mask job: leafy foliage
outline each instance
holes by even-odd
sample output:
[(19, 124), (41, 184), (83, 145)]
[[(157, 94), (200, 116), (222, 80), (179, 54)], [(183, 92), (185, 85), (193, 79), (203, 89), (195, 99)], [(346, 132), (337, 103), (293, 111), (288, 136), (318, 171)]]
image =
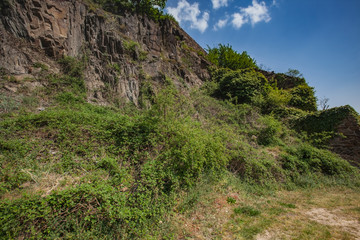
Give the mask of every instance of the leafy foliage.
[(222, 98), (227, 99), (232, 98), (235, 102), (242, 103), (248, 103), (252, 102), (253, 98), (259, 95), (265, 94), (265, 84), (267, 83), (267, 79), (261, 74), (251, 69), (244, 69), (235, 71), (219, 70), (216, 74), (216, 78), (219, 79), (219, 87), (217, 95)]
[(262, 106), (261, 106), (264, 113), (270, 113), (275, 111), (279, 109), (283, 109), (288, 106), (289, 102), (290, 102), (291, 96), (288, 91), (281, 89), (280, 89), (275, 85), (272, 86), (268, 84), (268, 85), (264, 86), (266, 87), (266, 93), (263, 100)]
[[(195, 91), (186, 96), (179, 92), (170, 78), (164, 76), (162, 88), (157, 89), (149, 82), (143, 81), (141, 93), (145, 106), (142, 110), (128, 104), (120, 108), (115, 104), (108, 106), (94, 106), (85, 101), (86, 89), (83, 74), (86, 63), (70, 57), (59, 60), (64, 74), (49, 74), (42, 80), (46, 86), (42, 93), (49, 101), (49, 105), (41, 111), (22, 111), (10, 98), (1, 96), (1, 100), (8, 101), (1, 108), (12, 109), (12, 113), (2, 113), (0, 124), (0, 217), (0, 238), (24, 239), (165, 239), (172, 236), (168, 233), (162, 235), (158, 232), (163, 222), (174, 211), (185, 211), (196, 203), (196, 194), (191, 194), (193, 189), (201, 187), (200, 183), (205, 177), (214, 181), (221, 179), (222, 173), (230, 171), (242, 182), (256, 189), (279, 187), (308, 187), (310, 182), (335, 180), (340, 185), (359, 186), (360, 179), (358, 171), (347, 162), (331, 153), (300, 142), (299, 135), (292, 131), (278, 119), (304, 117), (305, 111), (287, 107), (291, 104), (307, 109), (306, 96), (313, 96), (312, 88), (302, 84), (297, 84), (297, 89), (282, 89), (274, 82), (269, 83), (263, 74), (253, 70), (254, 66), (244, 69), (238, 67), (256, 63), (245, 54), (233, 53), (226, 48), (231, 60), (227, 63), (237, 69), (221, 68), (212, 72), (212, 80), (205, 84), (203, 90)], [(247, 206), (240, 206), (233, 211), (243, 217), (253, 217), (261, 214), (260, 210)], [(147, 6), (162, 3), (150, 1), (135, 1), (131, 4)], [(183, 204), (179, 203), (178, 195), (186, 193), (190, 196)], [(136, 51), (137, 44), (129, 42), (127, 51)], [(131, 3), (126, 1), (111, 1), (114, 5)], [(115, 64), (108, 66), (118, 72), (119, 66)], [(339, 119), (326, 112), (325, 118)], [(227, 202), (235, 204), (235, 200), (229, 197)], [(48, 71), (42, 64), (35, 65)], [(345, 114), (352, 109), (341, 109)], [(257, 230), (245, 236), (253, 236)], [(101, 1), (104, 5), (109, 1)], [(210, 96), (217, 96), (220, 100)]]
[(301, 109), (301, 110), (313, 112), (317, 110), (317, 100), (315, 96), (314, 88), (304, 84), (305, 85), (300, 85), (290, 90), (291, 98), (289, 104), (291, 106)]
[[(35, 159), (39, 152), (31, 149), (38, 144), (40, 152), (48, 152), (47, 148), (55, 148), (63, 154), (54, 167), (58, 174), (70, 173), (74, 174), (81, 169), (91, 172), (76, 185), (54, 192), (43, 198), (36, 195), (16, 201), (2, 201), (0, 207), (1, 215), (7, 217), (1, 223), (3, 227), (0, 236), (50, 238), (65, 236), (79, 237), (84, 234), (101, 237), (116, 238), (123, 236), (127, 238), (145, 238), (152, 221), (157, 222), (164, 212), (168, 211), (175, 192), (193, 186), (203, 174), (213, 175), (223, 171), (228, 161), (223, 132), (204, 130), (195, 122), (188, 118), (178, 118), (176, 109), (178, 105), (174, 90), (166, 89), (159, 96), (153, 109), (138, 115), (132, 116), (117, 114), (112, 111), (89, 105), (82, 102), (67, 102), (72, 108), (47, 110), (40, 113), (22, 115), (1, 123), (1, 128), (5, 129), (7, 133), (26, 132), (29, 138), (39, 131), (54, 136), (50, 142), (30, 142), (28, 147), (12, 144), (10, 139), (1, 144), (5, 158), (1, 160), (9, 164), (16, 154), (23, 153), (16, 157), (15, 165), (2, 170), (2, 176), (8, 176), (0, 180), (7, 184), (1, 185), (3, 193), (11, 191), (27, 181), (32, 174), (23, 173), (20, 169), (38, 167), (47, 162), (46, 157), (43, 163)], [(30, 151), (35, 151), (31, 161), (24, 160)], [(102, 151), (106, 151), (106, 156), (99, 157)], [(20, 147), (21, 151), (15, 150), (16, 146)], [(104, 174), (109, 176), (104, 180)], [(169, 101), (175, 104), (168, 105)]]
[(294, 178), (298, 178), (302, 173), (303, 175), (315, 173), (321, 173), (327, 175), (347, 174), (346, 172), (356, 171), (347, 162), (334, 154), (326, 150), (321, 150), (314, 147), (308, 144), (302, 144), (294, 148), (287, 148), (287, 154), (283, 155), (283, 160), (282, 167), (286, 170), (293, 172), (289, 175)]
[(346, 106), (334, 108), (309, 114), (297, 120), (293, 123), (296, 129), (308, 132), (309, 133), (332, 132), (334, 131), (336, 126), (344, 119), (350, 115), (352, 115), (356, 118), (358, 115), (354, 109), (351, 106), (347, 105)]
[(249, 68), (257, 68), (256, 61), (249, 56), (246, 51), (242, 52), (241, 54), (232, 49), (233, 48), (229, 45), (225, 45), (219, 44), (217, 48), (216, 47), (212, 48), (208, 47), (207, 50), (208, 54), (207, 56), (208, 60), (217, 66), (221, 68), (228, 68), (232, 70), (235, 70)]
[[(109, 108), (91, 105), (84, 102), (70, 101), (61, 106), (36, 113), (19, 114), (8, 117), (0, 123), (1, 130), (0, 147), (2, 155), (1, 184), (1, 194), (8, 194), (21, 191), (23, 184), (36, 185), (42, 171), (49, 171), (59, 176), (72, 175), (78, 179), (75, 184), (63, 182), (63, 186), (42, 196), (43, 192), (35, 191), (14, 200), (5, 198), (0, 201), (1, 226), (0, 237), (5, 238), (39, 238), (43, 239), (64, 238), (141, 239), (154, 237), (160, 220), (172, 210), (179, 192), (190, 190), (201, 180), (203, 175), (211, 176), (215, 179), (227, 168), (236, 173), (245, 182), (267, 186), (285, 181), (303, 185), (301, 174), (312, 174), (317, 173), (339, 177), (353, 176), (355, 170), (346, 162), (326, 151), (320, 150), (308, 145), (290, 147), (283, 152), (278, 160), (270, 155), (260, 146), (253, 148), (246, 138), (238, 135), (238, 128), (243, 130), (244, 121), (251, 121), (248, 108), (212, 99), (207, 105), (198, 106), (207, 122), (202, 124), (192, 118), (193, 111), (188, 104), (189, 99), (182, 96), (170, 85), (155, 96), (152, 108), (144, 111), (119, 112)], [(276, 145), (283, 136), (284, 126), (272, 117), (260, 118), (261, 127), (249, 132), (258, 135), (257, 142), (266, 145)], [(254, 216), (259, 214), (255, 208), (239, 207), (235, 214)], [(212, 114), (208, 116), (205, 111), (215, 111), (215, 123), (219, 121), (221, 126), (212, 123)]]
[(258, 135), (257, 140), (260, 145), (265, 145), (265, 146), (269, 145), (274, 144), (274, 145), (279, 144), (279, 138), (283, 132), (282, 128), (282, 124), (271, 116), (267, 116), (262, 118), (261, 117), (261, 122), (264, 126), (259, 131)]
[(297, 78), (302, 78), (303, 76), (300, 72), (299, 70), (295, 69), (288, 69), (288, 72), (285, 73), (286, 75)]

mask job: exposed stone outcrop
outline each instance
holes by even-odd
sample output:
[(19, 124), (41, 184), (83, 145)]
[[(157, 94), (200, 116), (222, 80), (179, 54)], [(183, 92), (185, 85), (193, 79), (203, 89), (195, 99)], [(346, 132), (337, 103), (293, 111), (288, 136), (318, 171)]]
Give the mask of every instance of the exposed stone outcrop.
[(294, 123), (297, 130), (306, 132), (310, 135), (320, 133), (330, 134), (335, 133), (334, 135), (327, 143), (330, 150), (338, 154), (343, 158), (347, 160), (354, 165), (360, 167), (360, 127), (359, 116), (355, 110), (347, 104), (346, 106), (338, 107), (313, 113), (299, 119)]
[(342, 157), (347, 160), (354, 165), (360, 168), (360, 125), (358, 119), (353, 115), (349, 115), (339, 123), (336, 129), (337, 132), (342, 134), (345, 137), (337, 136), (330, 140), (330, 147), (333, 151), (337, 153)]
[(169, 20), (163, 20), (158, 23), (145, 16), (141, 16), (125, 12), (121, 15), (114, 15), (90, 6), (78, 0), (10, 0), (10, 7), (5, 10), (6, 14), (1, 16), (0, 27), (0, 67), (10, 74), (18, 77), (31, 75), (34, 63), (39, 62), (48, 65), (52, 71), (58, 71), (56, 59), (64, 55), (76, 57), (85, 56), (88, 62), (85, 74), (85, 79), (88, 91), (88, 99), (102, 103), (106, 103), (106, 99), (110, 92), (117, 97), (132, 101), (136, 104), (138, 100), (141, 83), (146, 80), (153, 80), (154, 84), (167, 78), (172, 79), (175, 85), (179, 87), (199, 85), (210, 76), (207, 70), (208, 62), (198, 53), (205, 53), (203, 49), (175, 23)]
[(290, 89), (295, 87), (306, 83), (305, 79), (301, 77), (296, 77), (287, 75), (283, 73), (276, 73), (273, 71), (271, 72), (259, 69), (255, 70), (263, 74), (271, 84), (276, 82), (278, 88), (283, 89)]

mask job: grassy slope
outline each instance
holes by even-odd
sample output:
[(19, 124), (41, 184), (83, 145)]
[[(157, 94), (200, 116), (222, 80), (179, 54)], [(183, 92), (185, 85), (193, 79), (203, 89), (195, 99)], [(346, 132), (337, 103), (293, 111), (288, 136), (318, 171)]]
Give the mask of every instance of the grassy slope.
[[(0, 210), (2, 228), (0, 234), (1, 238), (74, 238), (78, 239), (149, 238), (192, 236), (199, 234), (204, 237), (239, 236), (248, 239), (272, 226), (278, 226), (286, 213), (310, 208), (306, 203), (310, 198), (302, 197), (299, 203), (289, 196), (301, 196), (305, 193), (321, 196), (320, 186), (335, 192), (329, 186), (341, 186), (341, 191), (350, 193), (351, 200), (358, 196), (359, 182), (358, 170), (353, 168), (345, 161), (325, 150), (320, 150), (302, 142), (297, 134), (272, 117), (260, 114), (254, 107), (247, 105), (237, 105), (209, 97), (202, 91), (194, 91), (189, 98), (180, 95), (170, 83), (151, 100), (155, 103), (147, 110), (136, 109), (130, 104), (118, 108), (114, 106), (105, 107), (92, 105), (84, 101), (85, 91), (80, 66), (72, 59), (63, 60), (64, 66), (75, 68), (65, 70), (66, 75), (44, 75), (43, 80), (46, 85), (35, 90), (38, 97), (29, 102), (16, 96), (2, 96), (8, 103), (2, 106), (0, 128), (1, 193)], [(328, 230), (309, 229), (309, 225), (293, 224), (300, 219), (290, 217), (288, 225), (301, 239), (304, 234), (319, 236), (338, 236), (343, 230)], [(190, 230), (182, 223), (190, 221), (198, 209), (208, 220), (197, 226), (198, 230)], [(227, 214), (210, 216), (216, 204), (228, 210)], [(46, 98), (50, 105), (40, 112), (35, 104)], [(354, 216), (358, 216), (355, 210), (357, 202), (350, 200), (348, 211)], [(210, 235), (201, 224), (207, 224), (213, 229)], [(217, 217), (226, 225), (220, 226), (216, 223)], [(3, 76), (3, 81), (10, 81), (8, 76)], [(32, 94), (24, 91), (24, 97)]]

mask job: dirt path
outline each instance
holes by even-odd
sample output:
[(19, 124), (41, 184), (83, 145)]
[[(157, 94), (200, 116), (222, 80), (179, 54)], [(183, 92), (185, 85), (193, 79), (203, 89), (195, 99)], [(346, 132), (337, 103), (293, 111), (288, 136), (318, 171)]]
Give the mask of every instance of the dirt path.
[(314, 208), (306, 212), (305, 214), (309, 216), (310, 219), (324, 225), (332, 226), (336, 226), (339, 227), (345, 231), (350, 233), (356, 238), (354, 239), (360, 240), (360, 225), (358, 221), (354, 219), (348, 218), (341, 216), (341, 214), (340, 210), (329, 211), (329, 210), (322, 208)]

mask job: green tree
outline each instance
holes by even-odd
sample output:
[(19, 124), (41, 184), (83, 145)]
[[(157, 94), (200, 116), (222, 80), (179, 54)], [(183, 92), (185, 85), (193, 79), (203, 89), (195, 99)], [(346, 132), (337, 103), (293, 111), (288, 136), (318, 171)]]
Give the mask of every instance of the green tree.
[(211, 62), (219, 67), (224, 68), (228, 68), (234, 70), (249, 68), (258, 68), (256, 64), (256, 61), (249, 56), (245, 50), (241, 54), (232, 49), (233, 48), (229, 45), (225, 45), (219, 44), (218, 47), (210, 48), (209, 45), (207, 49), (208, 54), (207, 59)]
[(240, 103), (251, 103), (254, 99), (254, 97), (259, 96), (265, 94), (266, 90), (267, 79), (260, 73), (252, 69), (241, 69), (243, 70), (231, 71), (226, 71), (220, 80), (219, 85), (218, 95), (222, 98), (231, 98)]
[(300, 72), (299, 70), (295, 69), (290, 69), (289, 67), (288, 72), (284, 73), (287, 75), (293, 77), (302, 78), (303, 76)]
[(291, 106), (307, 111), (316, 111), (317, 109), (317, 98), (315, 97), (315, 93), (314, 88), (309, 86), (306, 84), (302, 84), (290, 90), (291, 98), (289, 104)]

